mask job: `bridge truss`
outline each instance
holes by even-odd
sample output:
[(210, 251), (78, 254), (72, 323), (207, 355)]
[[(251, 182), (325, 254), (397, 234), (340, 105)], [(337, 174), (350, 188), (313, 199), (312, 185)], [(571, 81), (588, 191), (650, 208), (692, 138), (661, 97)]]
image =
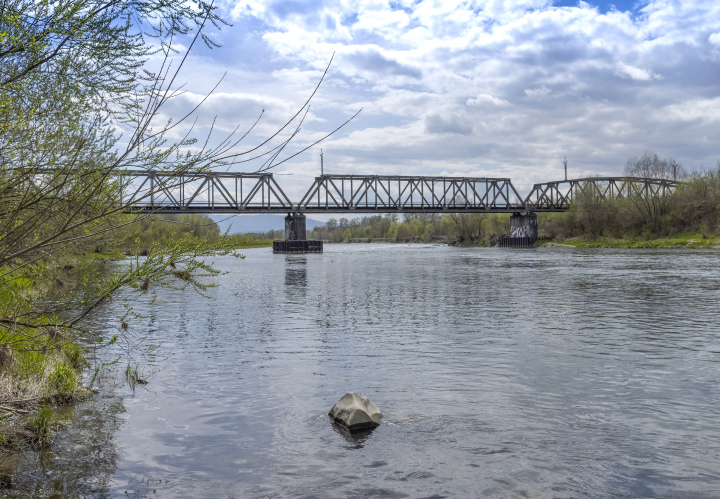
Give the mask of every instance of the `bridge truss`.
[(271, 174), (216, 173), (177, 175), (143, 171), (123, 171), (121, 198), (124, 204), (133, 206), (133, 212), (172, 213), (229, 213), (348, 212), (401, 213), (444, 212), (512, 212), (522, 209), (521, 198), (509, 179), (444, 177), (325, 175), (317, 178), (298, 204), (292, 203)]
[(571, 202), (583, 196), (590, 196), (603, 200), (612, 200), (624, 198), (641, 197), (648, 199), (654, 198), (658, 199), (665, 198), (673, 193), (679, 182), (671, 180), (654, 178), (622, 177), (590, 177), (585, 178), (536, 184), (523, 202), (525, 211), (542, 212), (564, 211), (568, 209)]
[(150, 171), (124, 171), (121, 175), (121, 198), (124, 205), (131, 206), (128, 212), (161, 213), (440, 213), (444, 212), (463, 213), (561, 212), (568, 209), (572, 201), (583, 195), (590, 195), (607, 200), (638, 196), (662, 198), (673, 193), (678, 183), (672, 180), (628, 177), (594, 177), (535, 184), (526, 198), (521, 198), (509, 178), (331, 175), (318, 176), (298, 204), (291, 202), (270, 173), (237, 173), (167, 174)]
[(325, 175), (317, 178), (298, 205), (299, 212), (363, 212), (386, 213), (390, 212), (405, 213), (440, 212), (502, 212), (517, 211), (521, 206), (521, 199), (509, 179), (492, 178), (436, 177), (332, 175), (331, 175)]
[(133, 207), (133, 211), (160, 213), (235, 213), (239, 212), (258, 213), (289, 212), (294, 210), (294, 206), (276, 182), (271, 174), (212, 173), (177, 175), (143, 171), (125, 171), (122, 177), (122, 202)]

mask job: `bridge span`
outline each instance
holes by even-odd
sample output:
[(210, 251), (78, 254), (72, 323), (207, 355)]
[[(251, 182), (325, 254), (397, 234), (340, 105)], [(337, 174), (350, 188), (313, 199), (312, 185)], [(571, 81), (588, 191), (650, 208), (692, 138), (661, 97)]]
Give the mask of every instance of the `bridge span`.
[(586, 196), (602, 200), (608, 200), (638, 196), (647, 200), (658, 199), (674, 192), (677, 182), (665, 179), (625, 177), (593, 177), (535, 184), (528, 195), (521, 197), (509, 178), (439, 177), (435, 176), (325, 175), (318, 176), (299, 202), (291, 202), (271, 173), (211, 173), (179, 175), (148, 171), (124, 171), (121, 176), (121, 200), (128, 213), (184, 214), (193, 213), (285, 213), (285, 240), (272, 243), (275, 253), (302, 252), (323, 252), (323, 242), (306, 240), (306, 213), (376, 214), (381, 213), (512, 213), (510, 237), (501, 239), (500, 245), (516, 247), (531, 247), (538, 238), (537, 212), (561, 212), (567, 210), (575, 199)]
[(299, 202), (291, 202), (271, 173), (209, 173), (180, 175), (146, 171), (124, 171), (122, 175), (121, 201), (134, 213), (186, 214), (191, 213), (393, 213), (483, 213), (555, 212), (566, 211), (577, 196), (592, 195), (604, 199), (614, 199), (619, 197), (665, 195), (673, 191), (678, 182), (666, 179), (623, 177), (593, 177), (535, 184), (528, 195), (522, 197), (508, 178), (441, 177), (433, 176), (327, 175), (318, 176)]

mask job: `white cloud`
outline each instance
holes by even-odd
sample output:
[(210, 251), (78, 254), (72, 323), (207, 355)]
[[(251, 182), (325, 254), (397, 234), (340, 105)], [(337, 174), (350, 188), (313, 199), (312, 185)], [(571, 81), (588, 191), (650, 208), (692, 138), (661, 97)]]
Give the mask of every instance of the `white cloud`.
[(712, 99), (695, 99), (680, 103), (668, 106), (658, 113), (659, 116), (665, 116), (669, 115), (676, 120), (686, 122), (699, 121), (709, 123), (716, 123), (720, 122), (720, 97)]
[[(715, 0), (680, 2), (648, 0), (637, 15), (615, 10), (604, 13), (582, 1), (575, 7), (555, 8), (549, 0), (499, 0), (429, 1), (341, 0), (334, 2), (283, 0), (245, 0), (232, 6), (236, 30), (256, 32), (265, 53), (257, 68), (231, 80), (223, 87), (228, 95), (208, 103), (208, 112), (217, 113), (222, 127), (229, 128), (239, 115), (266, 106), (276, 116), (286, 116), (300, 104), (319, 78), (332, 52), (337, 53), (328, 77), (313, 102), (313, 121), (305, 124), (304, 137), (318, 137), (346, 119), (347, 114), (363, 107), (362, 115), (322, 146), (341, 172), (398, 173), (470, 172), (481, 162), (487, 171), (517, 175), (526, 181), (548, 180), (555, 170), (560, 174), (562, 157), (566, 156), (577, 173), (618, 173), (628, 157), (650, 149), (688, 163), (715, 164), (720, 133), (717, 127), (720, 60), (708, 44), (720, 46), (720, 4)], [(238, 40), (237, 47), (227, 42), (222, 50), (233, 51), (233, 64), (250, 56)]]
[[(200, 126), (209, 126), (214, 119), (216, 129), (227, 131), (233, 131), (239, 122), (253, 122), (262, 115), (261, 119), (256, 128), (258, 132), (264, 133), (271, 132), (281, 126), (296, 113), (301, 104), (282, 99), (274, 98), (264, 95), (252, 93), (236, 93), (218, 92), (209, 96), (202, 105), (203, 112), (201, 116)], [(161, 109), (160, 118), (167, 116), (183, 116), (203, 101), (205, 95), (188, 92), (169, 100)], [(310, 112), (304, 121), (309, 122), (318, 119)]]
[(649, 81), (655, 79), (662, 79), (662, 76), (658, 75), (654, 73), (648, 69), (644, 69), (636, 67), (623, 63), (619, 63), (616, 70), (616, 74), (624, 78), (628, 77), (634, 80), (643, 81)]
[(491, 105), (501, 107), (509, 106), (510, 104), (507, 100), (501, 99), (488, 94), (481, 94), (474, 98), (470, 98), (466, 101), (466, 105), (471, 106), (484, 107), (482, 106)]
[(445, 118), (435, 113), (431, 112), (425, 118), (425, 131), (430, 134), (445, 134), (468, 135), (472, 134), (472, 125), (456, 113), (451, 114), (449, 117)]
[(524, 91), (527, 96), (531, 98), (537, 99), (541, 99), (548, 96), (552, 91), (544, 85), (541, 86), (536, 88), (530, 89), (525, 89)]

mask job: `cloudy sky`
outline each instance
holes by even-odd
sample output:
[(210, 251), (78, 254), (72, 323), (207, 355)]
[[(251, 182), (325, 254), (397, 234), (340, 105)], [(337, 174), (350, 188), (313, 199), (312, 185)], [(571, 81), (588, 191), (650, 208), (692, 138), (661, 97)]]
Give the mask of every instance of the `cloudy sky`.
[[(223, 1), (221, 8), (233, 27), (208, 31), (222, 49), (194, 48), (183, 76), (190, 91), (166, 107), (169, 116), (198, 101), (225, 72), (225, 80), (200, 111), (199, 127), (207, 126), (214, 118), (220, 132), (251, 125), (262, 109), (266, 111), (249, 144), (277, 129), (300, 108), (318, 82), (333, 53), (335, 57), (298, 136), (284, 152), (284, 158), (334, 129), (362, 107), (361, 114), (322, 145), (326, 173), (448, 175), (512, 178), (518, 190), (526, 190), (531, 183), (563, 178), (562, 159), (567, 156), (570, 177), (620, 174), (627, 159), (649, 150), (674, 158), (688, 168), (713, 167), (720, 158), (720, 3), (716, 0), (649, 0), (588, 3), (568, 0), (408, 1), (387, 2), (374, 0)], [(319, 172), (319, 146), (274, 169), (287, 193), (303, 192)], [(260, 165), (252, 163), (242, 166), (247, 172)]]

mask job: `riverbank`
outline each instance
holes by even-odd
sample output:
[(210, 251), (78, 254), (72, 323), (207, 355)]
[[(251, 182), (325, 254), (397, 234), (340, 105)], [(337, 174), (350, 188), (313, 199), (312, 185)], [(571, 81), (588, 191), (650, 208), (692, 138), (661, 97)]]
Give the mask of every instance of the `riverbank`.
[(241, 240), (235, 247), (237, 249), (245, 249), (267, 247), (272, 247), (273, 239), (249, 239), (245, 240)]
[(35, 280), (25, 277), (8, 280), (0, 291), (0, 302), (4, 305), (0, 313), (0, 432), (0, 454), (4, 455), (13, 452), (41, 446), (49, 442), (57, 422), (52, 418), (52, 407), (73, 403), (88, 397), (91, 391), (82, 385), (82, 370), (88, 366), (84, 353), (72, 328), (66, 326), (52, 313), (41, 314), (28, 321), (28, 316), (41, 301), (52, 302), (71, 289), (79, 278), (78, 272), (91, 267), (97, 267), (107, 260), (124, 258), (120, 251), (106, 253), (92, 252), (69, 256), (55, 264), (54, 282), (40, 274)]
[(0, 376), (0, 455), (43, 446), (52, 439), (54, 429), (63, 424), (52, 417), (52, 408), (77, 402), (88, 398), (92, 391), (81, 384), (81, 372), (87, 365), (81, 348), (75, 341), (53, 327), (48, 327), (38, 331), (17, 333), (14, 337), (6, 338), (6, 344), (0, 348), (0, 362), (2, 369)]
[(545, 247), (566, 247), (589, 248), (625, 248), (632, 249), (655, 248), (720, 248), (720, 238), (716, 236), (708, 237), (699, 232), (687, 232), (672, 235), (642, 239), (629, 239), (623, 238), (601, 237), (592, 238), (586, 237), (577, 237), (562, 239), (558, 238), (546, 241), (541, 241), (538, 246)]
[[(556, 238), (537, 242), (537, 247), (604, 248), (622, 248), (635, 249), (658, 248), (720, 248), (720, 237), (703, 235), (699, 232), (686, 232), (666, 236), (643, 238), (586, 237)], [(354, 238), (343, 242), (340, 244), (427, 244), (431, 243), (462, 247), (492, 247), (497, 245), (495, 240), (467, 241), (459, 241), (444, 237), (437, 237), (430, 241), (424, 241), (416, 237), (398, 239), (382, 238)]]
[[(88, 289), (96, 290), (89, 284), (104, 279), (105, 265), (113, 261), (121, 261), (129, 257), (127, 247), (97, 248), (73, 254), (68, 254), (41, 267), (46, 272), (8, 280), (0, 292), (0, 365), (0, 461), (9, 454), (43, 446), (50, 442), (55, 427), (59, 424), (53, 417), (53, 407), (75, 403), (89, 397), (92, 391), (82, 384), (82, 372), (88, 365), (78, 338), (81, 328), (68, 319), (67, 312), (77, 306), (95, 306), (85, 295)], [(238, 248), (271, 247), (272, 240), (255, 240), (245, 237), (232, 237), (228, 242)], [(129, 281), (141, 292), (147, 290), (147, 278), (143, 275)], [(37, 312), (38, 303), (51, 304), (43, 313)], [(174, 276), (184, 280), (182, 270), (171, 270)], [(128, 381), (142, 383), (135, 372)], [(112, 345), (119, 339), (115, 336), (109, 339), (107, 345)], [(120, 328), (127, 330), (130, 326), (123, 320)], [(168, 266), (176, 268), (174, 262)]]

